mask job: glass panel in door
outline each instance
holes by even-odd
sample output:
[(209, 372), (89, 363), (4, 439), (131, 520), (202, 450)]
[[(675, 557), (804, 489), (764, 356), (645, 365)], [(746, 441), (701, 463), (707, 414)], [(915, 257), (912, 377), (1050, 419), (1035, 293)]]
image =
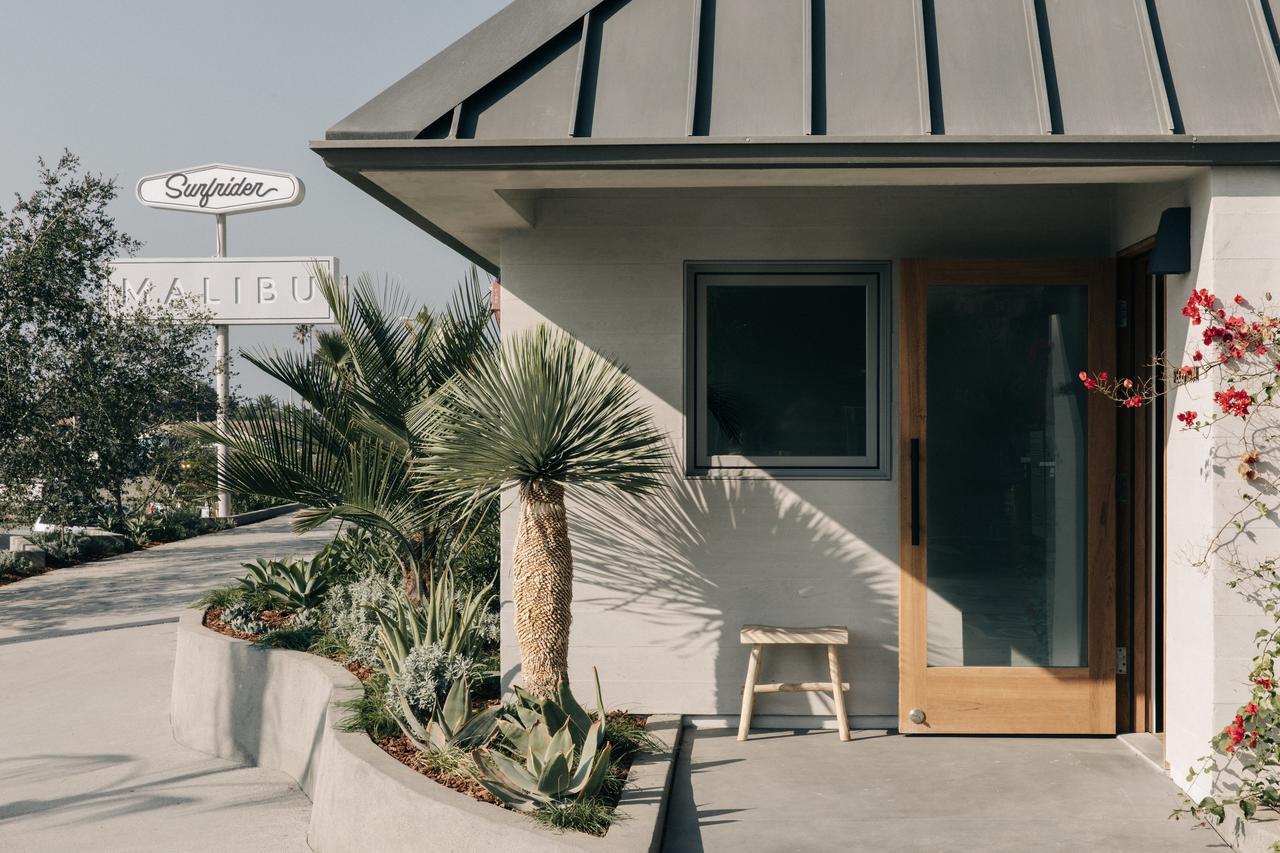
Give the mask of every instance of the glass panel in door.
[(1085, 285), (928, 285), (926, 385), (929, 463), (927, 496), (927, 662), (929, 667), (1087, 667), (1087, 397), (1076, 375), (1088, 367), (1088, 290)]

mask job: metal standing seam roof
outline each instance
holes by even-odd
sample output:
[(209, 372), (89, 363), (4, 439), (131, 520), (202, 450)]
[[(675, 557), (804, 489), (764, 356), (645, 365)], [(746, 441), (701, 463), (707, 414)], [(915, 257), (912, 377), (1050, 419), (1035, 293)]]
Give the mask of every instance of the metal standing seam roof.
[(749, 138), (772, 141), (968, 139), (994, 142), (1074, 139), (1107, 142), (1157, 141), (1162, 137), (1270, 142), (1280, 138), (1280, 64), (1277, 60), (1276, 0), (517, 0), (329, 129), (319, 148), (334, 148), (338, 142), (434, 140), (446, 145), (583, 141), (675, 144)]

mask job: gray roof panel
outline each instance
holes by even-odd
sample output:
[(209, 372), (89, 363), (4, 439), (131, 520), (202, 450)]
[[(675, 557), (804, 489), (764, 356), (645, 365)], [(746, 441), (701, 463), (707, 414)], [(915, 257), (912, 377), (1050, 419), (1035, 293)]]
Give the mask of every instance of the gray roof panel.
[(699, 93), (699, 118), (695, 120), (695, 133), (716, 136), (791, 136), (804, 134), (804, 94), (806, 90), (805, 47), (806, 7), (811, 0), (703, 0), (701, 13), (702, 49), (699, 55), (699, 75), (710, 83), (706, 95)]
[(943, 132), (952, 135), (1036, 135), (1051, 131), (1033, 0), (936, 0), (932, 3), (936, 32), (939, 93), (933, 95), (941, 104)]
[(675, 138), (686, 134), (693, 25), (696, 0), (652, 0), (604, 4), (591, 13), (591, 59), (584, 70), (583, 95), (579, 135), (601, 138), (634, 138), (647, 135)]
[(987, 140), (1101, 137), (1122, 141), (1170, 134), (1259, 137), (1280, 135), (1280, 83), (1271, 0), (517, 0), (327, 131), (328, 139), (431, 139), (450, 146), (473, 138), (517, 144), (572, 137), (651, 143), (702, 137), (915, 139), (931, 134)]
[(814, 75), (820, 86), (815, 102), (815, 133), (837, 136), (885, 136), (929, 134), (930, 130), (929, 102), (921, 5), (897, 0), (820, 0), (814, 3), (815, 55)]
[(1047, 18), (1042, 45), (1051, 61), (1060, 107), (1061, 133), (1095, 135), (1143, 135), (1171, 133), (1172, 125), (1162, 80), (1160, 62), (1150, 30), (1145, 0), (1044, 0)]
[(428, 126), (550, 40), (597, 5), (601, 0), (515, 0), (500, 11), (330, 128), (326, 135), (330, 139), (414, 138)]
[(1258, 0), (1154, 0), (1170, 70), (1176, 102), (1186, 134), (1280, 134), (1280, 89), (1278, 85), (1275, 50)]
[(570, 135), (574, 112), (572, 95), (581, 39), (582, 24), (576, 22), (553, 40), (464, 103), (457, 133), (463, 138), (492, 139), (528, 138), (533, 139), (564, 138)]

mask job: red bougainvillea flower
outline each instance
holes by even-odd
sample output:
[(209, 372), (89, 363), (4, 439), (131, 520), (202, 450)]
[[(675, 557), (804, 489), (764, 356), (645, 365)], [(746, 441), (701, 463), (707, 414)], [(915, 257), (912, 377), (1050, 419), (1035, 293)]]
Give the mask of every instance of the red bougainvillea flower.
[(1233, 299), (1237, 305), (1243, 305), (1245, 301), (1244, 297), (1240, 294), (1236, 294)]
[(1086, 371), (1081, 371), (1078, 375), (1085, 388), (1089, 390), (1094, 390), (1097, 386), (1097, 382), (1089, 376)]
[(1126, 399), (1124, 404), (1126, 407), (1133, 408), (1141, 407), (1143, 405), (1144, 401), (1143, 397), (1139, 395), (1135, 395)]
[(1249, 702), (1243, 709), (1244, 714), (1250, 716), (1255, 716), (1259, 713), (1259, 708), (1254, 702)]
[(1254, 684), (1261, 687), (1266, 690), (1270, 691), (1273, 690), (1273, 681), (1269, 678), (1263, 677), (1254, 679)]
[(1197, 362), (1202, 361), (1204, 356), (1202, 352), (1197, 350), (1192, 357), (1193, 361)]
[(1204, 289), (1192, 292), (1185, 306), (1182, 310), (1182, 314), (1190, 319), (1193, 325), (1199, 325), (1202, 320), (1201, 310), (1211, 310), (1216, 300), (1215, 296)]
[(1176, 415), (1177, 419), (1188, 427), (1192, 426), (1196, 419), (1198, 413), (1193, 410), (1188, 410)]
[(1238, 389), (1230, 385), (1225, 391), (1216, 392), (1214, 396), (1215, 401), (1220, 407), (1224, 413), (1240, 417), (1244, 417), (1248, 415), (1253, 401), (1248, 392), (1242, 389)]
[(1107, 371), (1103, 371), (1099, 373), (1097, 378), (1099, 382), (1107, 382), (1109, 377)]
[(1245, 730), (1243, 724), (1243, 718), (1240, 714), (1236, 714), (1232, 723), (1224, 728), (1224, 732), (1229, 735), (1231, 742), (1226, 748), (1227, 753), (1234, 752), (1236, 746), (1242, 742), (1245, 736)]

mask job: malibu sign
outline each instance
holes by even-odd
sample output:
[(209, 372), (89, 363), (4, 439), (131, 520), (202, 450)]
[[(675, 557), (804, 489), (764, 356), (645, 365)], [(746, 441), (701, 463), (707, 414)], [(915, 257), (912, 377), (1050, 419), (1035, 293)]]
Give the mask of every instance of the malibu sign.
[(299, 204), (303, 199), (305, 191), (303, 184), (296, 176), (287, 173), (218, 164), (211, 164), (146, 176), (138, 181), (136, 191), (139, 201), (144, 205), (157, 208), (223, 215)]
[(338, 259), (333, 257), (311, 258), (290, 257), (286, 258), (188, 258), (118, 259), (112, 262), (109, 284), (113, 308), (126, 311), (141, 305), (168, 306), (188, 305), (207, 311), (211, 322), (222, 325), (319, 323), (333, 323), (334, 317), (321, 291), (317, 267), (339, 282)]

